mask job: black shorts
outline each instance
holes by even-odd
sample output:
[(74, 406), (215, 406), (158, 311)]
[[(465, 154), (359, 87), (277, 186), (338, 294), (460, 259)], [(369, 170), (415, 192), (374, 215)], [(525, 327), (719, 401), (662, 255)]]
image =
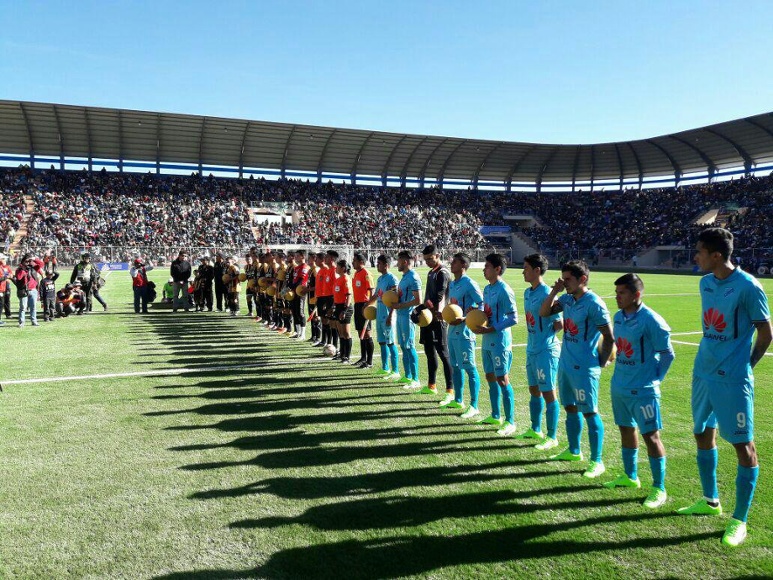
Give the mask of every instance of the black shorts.
[(334, 305), (332, 296), (325, 296), (323, 297), (318, 297), (317, 303), (319, 315), (323, 318), (329, 319), (332, 318)]
[(370, 331), (371, 329), (371, 321), (364, 318), (364, 309), (368, 302), (360, 302), (354, 304), (354, 320), (356, 331), (361, 332), (364, 328)]
[(334, 320), (340, 323), (346, 324), (350, 324), (353, 314), (354, 310), (352, 306), (348, 306), (347, 308), (345, 304), (336, 304), (335, 307), (333, 319)]
[(428, 326), (420, 329), (420, 334), (419, 343), (425, 345), (432, 345), (436, 344), (440, 345), (447, 344), (447, 330), (448, 326), (446, 322), (435, 320)]

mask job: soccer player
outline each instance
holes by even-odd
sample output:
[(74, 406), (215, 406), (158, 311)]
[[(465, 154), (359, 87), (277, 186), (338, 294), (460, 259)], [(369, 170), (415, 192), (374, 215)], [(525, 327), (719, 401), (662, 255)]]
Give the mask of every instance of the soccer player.
[(446, 389), (446, 395), (439, 405), (444, 407), (454, 402), (455, 395), (452, 368), (449, 358), (448, 339), (448, 324), (442, 319), (441, 312), (446, 303), (451, 276), (449, 271), (442, 265), (441, 257), (434, 244), (430, 244), (424, 248), (423, 253), (424, 261), (430, 269), (427, 276), (427, 283), (423, 307), (429, 309), (433, 318), (432, 323), (420, 329), (420, 343), (424, 345), (428, 369), (428, 386), (421, 390), (421, 394), (438, 394), (436, 383), (438, 364), (438, 356), (442, 362)]
[[(598, 412), (598, 393), (601, 368), (606, 366), (612, 353), (614, 339), (608, 310), (602, 299), (587, 287), (590, 272), (586, 263), (580, 259), (563, 264), (561, 277), (555, 283), (540, 309), (540, 316), (547, 317), (560, 312), (564, 314), (564, 338), (559, 359), (558, 380), (560, 399), (567, 413), (566, 422), (568, 449), (549, 458), (554, 460), (571, 461), (583, 461), (580, 443), (583, 426), (581, 412), (587, 421), (591, 455), (591, 459), (583, 476), (589, 478), (597, 478), (605, 472), (602, 456), (604, 428), (602, 419)], [(598, 345), (600, 335), (603, 339), (600, 349)], [(558, 294), (565, 290), (565, 294), (558, 298)]]
[(663, 505), (667, 498), (665, 486), (666, 457), (665, 449), (659, 434), (662, 427), (660, 409), (660, 386), (674, 359), (674, 353), (670, 338), (670, 328), (661, 316), (642, 303), (644, 284), (637, 274), (626, 274), (615, 281), (615, 293), (618, 310), (613, 319), (617, 350), (614, 372), (611, 381), (611, 397), (614, 419), (620, 430), (622, 445), (622, 459), (625, 473), (603, 485), (609, 488), (622, 487), (640, 488), (641, 484), (637, 474), (638, 444), (637, 425), (646, 445), (654, 484), (643, 505), (652, 510)]
[(383, 254), (378, 256), (376, 266), (380, 275), (376, 283), (376, 291), (368, 304), (376, 304), (377, 311), (376, 326), (377, 340), (380, 346), (381, 368), (376, 374), (383, 376), (385, 380), (397, 380), (401, 378), (398, 369), (398, 351), (395, 342), (395, 317), (393, 309), (387, 308), (381, 298), (386, 291), (397, 291), (398, 279), (389, 271), (390, 265), (390, 258)]
[[(334, 286), (336, 275), (336, 263), (339, 255), (337, 251), (333, 250), (328, 250), (325, 255), (324, 262), (325, 267), (322, 271), (324, 297), (320, 306), (318, 299), (318, 308), (322, 317), (323, 323), (323, 334), (327, 328), (327, 333), (325, 344), (332, 344), (337, 350), (339, 346), (339, 335), (336, 327), (337, 325), (333, 316), (334, 304)], [(337, 352), (333, 357), (335, 361), (340, 358), (340, 353)]]
[(309, 340), (314, 347), (321, 343), (321, 320), (318, 314), (316, 301), (317, 281), (320, 269), (323, 265), (324, 253), (310, 253), (310, 260), (313, 260), (313, 264), (309, 274), (308, 291), (308, 313), (311, 324), (311, 337)]
[(305, 312), (306, 296), (298, 295), (296, 291), (298, 286), (308, 286), (311, 268), (306, 262), (306, 252), (302, 248), (295, 251), (295, 266), (293, 270), (292, 290), (297, 294), (290, 304), (292, 312), (292, 317), (294, 321), (294, 337), (291, 334), (291, 338), (296, 338), (299, 342), (305, 340), (306, 320)]
[[(445, 408), (463, 409), (464, 375), (468, 376), (470, 395), (470, 404), (467, 410), (461, 414), (461, 418), (468, 419), (477, 417), (480, 413), (478, 406), (478, 401), (480, 386), (480, 381), (475, 360), (476, 337), (462, 320), (451, 322), (448, 334), (448, 342), (453, 373), (454, 399)], [(466, 274), (471, 264), (471, 258), (467, 254), (458, 253), (453, 256), (450, 266), (451, 272), (454, 278), (449, 285), (449, 303), (458, 305), (464, 314), (471, 309), (478, 309), (483, 303), (483, 295), (478, 284)]]
[(372, 368), (372, 363), (374, 351), (374, 344), (371, 334), (371, 322), (365, 319), (363, 313), (365, 307), (370, 300), (374, 289), (373, 278), (365, 267), (365, 256), (361, 253), (355, 253), (353, 257), (353, 265), (355, 272), (353, 276), (354, 317), (356, 330), (360, 341), (360, 359), (353, 364), (359, 368)]
[(275, 329), (278, 334), (283, 334), (287, 331), (284, 320), (285, 312), (285, 302), (282, 297), (287, 276), (287, 267), (285, 254), (281, 253), (277, 259), (277, 268), (275, 271), (275, 277), (276, 293), (274, 298), (275, 302)]
[(342, 259), (336, 262), (336, 277), (333, 284), (333, 296), (335, 309), (332, 318), (335, 322), (336, 327), (340, 338), (340, 357), (333, 359), (345, 364), (349, 364), (353, 341), (350, 334), (351, 322), (353, 313), (352, 298), (352, 281), (350, 276), (351, 268), (346, 260)]
[[(512, 337), (510, 328), (517, 323), (517, 311), (513, 289), (502, 280), (506, 267), (506, 257), (493, 252), (485, 257), (484, 276), (488, 282), (483, 291), (483, 309), (489, 319), (489, 324), (483, 328), (479, 327), (472, 330), (482, 335), (482, 354), (484, 370), (489, 387), (492, 415), (480, 422), (500, 426), (497, 435), (508, 436), (515, 434), (514, 405), (514, 394), (509, 379), (509, 373), (512, 362)], [(504, 401), (505, 421), (503, 425), (500, 412), (500, 398)]]
[[(540, 450), (548, 450), (558, 446), (557, 431), (560, 409), (556, 394), (556, 390), (560, 344), (555, 334), (563, 328), (560, 312), (546, 317), (540, 316), (541, 305), (550, 293), (550, 287), (545, 283), (543, 278), (548, 269), (549, 263), (545, 256), (538, 254), (532, 254), (524, 257), (523, 278), (528, 285), (524, 292), (524, 307), (527, 326), (526, 369), (528, 387), (530, 392), (529, 409), (531, 426), (515, 439), (537, 440), (536, 448)], [(541, 418), (545, 410), (547, 438), (541, 432)]]
[(421, 303), (421, 280), (412, 268), (413, 262), (413, 256), (408, 250), (403, 250), (398, 253), (397, 262), (399, 271), (403, 274), (398, 286), (399, 302), (393, 307), (397, 312), (397, 328), (398, 340), (403, 353), (403, 362), (405, 377), (399, 381), (404, 384), (404, 388), (414, 390), (420, 389), (418, 355), (415, 346), (415, 325), (412, 321), (410, 316), (414, 308)]
[[(754, 385), (753, 367), (761, 360), (771, 342), (770, 312), (766, 295), (757, 280), (732, 264), (733, 233), (721, 228), (709, 228), (699, 233), (695, 262), (706, 274), (700, 281), (703, 334), (694, 364), (692, 390), (692, 409), (697, 450), (697, 462), (704, 498), (690, 506), (677, 510), (679, 514), (718, 515), (722, 513), (718, 492), (716, 473), (718, 458), (716, 443), (717, 428), (721, 437), (733, 445), (738, 459), (735, 509), (721, 542), (729, 546), (737, 546), (745, 540), (747, 518), (759, 474), (758, 457), (753, 439)], [(752, 347), (755, 330), (757, 335)]]

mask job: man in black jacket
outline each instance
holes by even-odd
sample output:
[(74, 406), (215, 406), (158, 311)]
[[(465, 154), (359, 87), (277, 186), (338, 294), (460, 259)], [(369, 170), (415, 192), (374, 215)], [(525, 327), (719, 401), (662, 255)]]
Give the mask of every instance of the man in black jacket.
[(200, 302), (197, 302), (197, 306), (203, 312), (205, 304), (207, 309), (210, 313), (213, 309), (213, 300), (212, 285), (214, 277), (214, 269), (210, 262), (210, 257), (205, 255), (201, 259), (201, 264), (197, 271), (197, 280), (198, 286), (197, 291), (199, 292)]
[(224, 260), (222, 252), (217, 252), (214, 265), (213, 264), (214, 274), (214, 283), (216, 300), (217, 312), (223, 312), (223, 301), (227, 291), (226, 287), (222, 279), (226, 269), (226, 264)]
[(188, 299), (188, 281), (191, 277), (192, 271), (191, 265), (187, 258), (187, 252), (181, 250), (176, 258), (172, 263), (170, 269), (170, 274), (173, 279), (174, 292), (173, 307), (173, 312), (177, 312), (181, 304), (187, 313), (190, 309), (190, 303)]
[(73, 284), (77, 281), (81, 282), (83, 292), (85, 296), (86, 311), (90, 312), (92, 309), (92, 303), (94, 275), (98, 278), (98, 273), (95, 267), (91, 262), (91, 256), (89, 252), (85, 252), (81, 254), (81, 261), (75, 266), (71, 276), (70, 283)]

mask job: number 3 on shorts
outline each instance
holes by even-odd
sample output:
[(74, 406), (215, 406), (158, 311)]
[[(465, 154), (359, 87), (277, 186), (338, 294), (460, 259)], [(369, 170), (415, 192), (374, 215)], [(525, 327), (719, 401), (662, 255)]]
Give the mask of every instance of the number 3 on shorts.
[(501, 359), (501, 357), (497, 356), (494, 357), (495, 362), (495, 366), (498, 368), (502, 366)]

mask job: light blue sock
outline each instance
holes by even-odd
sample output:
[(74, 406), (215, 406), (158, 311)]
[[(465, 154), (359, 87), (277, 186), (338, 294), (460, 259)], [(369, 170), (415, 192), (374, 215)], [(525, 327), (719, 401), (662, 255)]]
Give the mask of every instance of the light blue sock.
[(417, 381), (419, 380), (419, 358), (417, 350), (414, 347), (412, 350), (412, 371), (413, 373), (412, 378)]
[(590, 457), (591, 461), (600, 462), (602, 461), (602, 456), (604, 433), (604, 428), (601, 416), (597, 413), (585, 418), (588, 424), (590, 451)]
[(541, 432), (541, 418), (544, 407), (544, 401), (542, 396), (535, 396), (531, 395), (529, 402), (529, 407), (532, 431)]
[(718, 461), (718, 451), (716, 447), (709, 450), (698, 449), (697, 454), (697, 463), (704, 497), (708, 499), (718, 501), (719, 497), (717, 483), (716, 472)]
[(412, 368), (411, 353), (411, 349), (407, 348), (403, 348), (403, 359), (404, 377), (411, 379)]
[(476, 368), (466, 370), (468, 377), (469, 381), (470, 399), (470, 405), (477, 409), (478, 407), (478, 403), (480, 387), (480, 379)]
[(501, 388), (505, 414), (505, 421), (511, 424), (514, 424), (514, 394), (511, 383), (506, 386), (499, 387)]
[(557, 430), (560, 413), (560, 406), (557, 400), (554, 400), (546, 405), (546, 428), (548, 437), (555, 439), (557, 435)]
[(665, 487), (664, 483), (666, 470), (666, 457), (651, 457), (650, 455), (649, 460), (653, 478), (653, 486), (665, 491)]
[(638, 456), (638, 448), (632, 448), (622, 447), (622, 459), (625, 473), (630, 479), (635, 480), (638, 478), (637, 466)]
[(454, 392), (455, 396), (454, 398), (455, 402), (461, 404), (463, 403), (464, 384), (464, 375), (463, 370), (459, 367), (452, 367), (453, 376)]
[(390, 359), (391, 369), (393, 373), (399, 373), (399, 365), (398, 360), (399, 356), (398, 349), (396, 344), (393, 343), (388, 345), (388, 349), (390, 354)]
[(746, 522), (753, 497), (759, 473), (759, 466), (751, 467), (744, 467), (739, 464), (737, 468), (736, 487), (736, 504), (733, 517), (739, 521)]
[(386, 371), (390, 371), (390, 363), (388, 355), (388, 348), (386, 344), (380, 344), (381, 364), (382, 370)]
[(500, 410), (500, 391), (499, 384), (495, 381), (489, 383), (488, 381), (491, 406), (491, 416), (496, 419), (500, 418), (501, 415)]
[(583, 426), (582, 416), (577, 412), (571, 413), (567, 411), (565, 425), (567, 435), (568, 447), (573, 454), (580, 454), (580, 442)]

